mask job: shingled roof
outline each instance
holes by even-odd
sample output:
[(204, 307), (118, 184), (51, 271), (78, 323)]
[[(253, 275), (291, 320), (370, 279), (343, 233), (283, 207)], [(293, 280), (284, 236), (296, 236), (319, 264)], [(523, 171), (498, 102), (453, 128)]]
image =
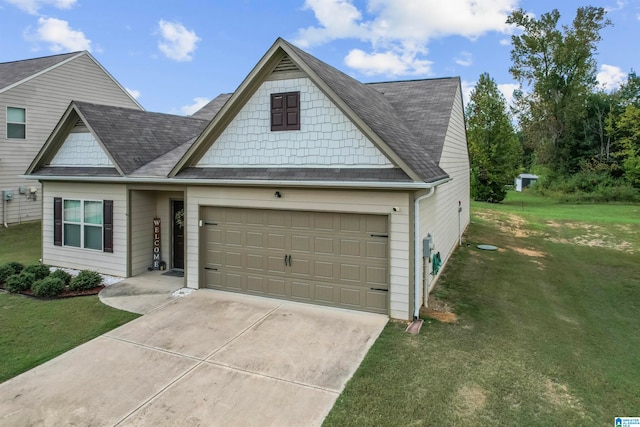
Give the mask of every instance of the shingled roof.
[(219, 95), (200, 109), (190, 116), (192, 117), (209, 120), (213, 119), (215, 116), (229, 99), (233, 95), (229, 93), (230, 94), (223, 94)]
[(73, 102), (88, 128), (89, 126), (120, 168), (127, 175), (148, 164), (154, 160), (180, 147), (198, 135), (204, 128), (209, 121), (190, 117), (148, 112), (132, 109), (94, 104), (83, 102)]
[(64, 54), (50, 56), (16, 61), (0, 63), (0, 92), (8, 87), (13, 85), (63, 62), (66, 60), (82, 54), (82, 52), (73, 52)]

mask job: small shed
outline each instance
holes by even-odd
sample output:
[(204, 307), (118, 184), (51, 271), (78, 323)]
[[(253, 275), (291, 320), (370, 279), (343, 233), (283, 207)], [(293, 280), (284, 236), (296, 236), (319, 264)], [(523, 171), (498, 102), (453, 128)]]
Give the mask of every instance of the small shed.
[(537, 175), (524, 173), (519, 175), (515, 178), (515, 190), (518, 192), (522, 192), (524, 188), (526, 188), (537, 181), (538, 177)]

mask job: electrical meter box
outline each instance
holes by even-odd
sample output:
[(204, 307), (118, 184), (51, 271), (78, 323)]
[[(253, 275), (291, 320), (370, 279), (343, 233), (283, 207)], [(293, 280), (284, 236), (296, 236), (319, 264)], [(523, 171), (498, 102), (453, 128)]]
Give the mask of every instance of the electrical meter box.
[(11, 190), (3, 190), (3, 200), (6, 201), (11, 201), (13, 198), (13, 191)]
[(429, 258), (433, 249), (433, 239), (432, 237), (429, 233), (423, 240), (423, 257), (428, 258)]

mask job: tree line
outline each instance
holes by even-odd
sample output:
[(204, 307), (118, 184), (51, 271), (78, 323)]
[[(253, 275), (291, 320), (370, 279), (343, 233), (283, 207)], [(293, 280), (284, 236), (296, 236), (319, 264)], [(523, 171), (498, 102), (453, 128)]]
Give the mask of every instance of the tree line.
[(526, 170), (540, 175), (537, 191), (560, 196), (568, 200), (635, 201), (640, 200), (640, 78), (631, 70), (622, 86), (607, 92), (598, 85), (595, 57), (602, 30), (612, 24), (602, 7), (579, 7), (571, 25), (559, 25), (560, 15), (556, 9), (536, 19), (522, 9), (512, 11), (506, 22), (515, 26), (518, 31), (511, 38), (512, 44), (510, 73), (520, 85), (514, 93), (514, 104), (510, 109), (492, 77), (487, 72), (481, 75), (466, 107), (467, 129), (471, 167), (471, 189), (474, 200), (501, 202), (506, 194), (505, 185), (513, 182), (518, 173)]

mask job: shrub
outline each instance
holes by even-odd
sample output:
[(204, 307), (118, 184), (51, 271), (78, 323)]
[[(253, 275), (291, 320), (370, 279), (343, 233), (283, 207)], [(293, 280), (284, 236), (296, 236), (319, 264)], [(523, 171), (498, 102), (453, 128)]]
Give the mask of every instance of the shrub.
[(68, 288), (71, 290), (78, 291), (91, 289), (101, 285), (102, 283), (102, 278), (97, 272), (88, 270), (82, 270), (76, 277), (72, 278)]
[(30, 289), (32, 285), (35, 281), (35, 275), (31, 273), (27, 272), (22, 272), (19, 274), (10, 276), (7, 280), (5, 284), (5, 290), (10, 292), (15, 293), (23, 292)]
[(34, 274), (36, 280), (40, 280), (45, 278), (46, 277), (50, 274), (50, 271), (49, 266), (42, 264), (31, 264), (33, 265), (29, 265), (24, 268), (23, 272), (26, 272)]
[(10, 262), (5, 264), (0, 265), (0, 283), (5, 283), (10, 276), (16, 275), (20, 273), (23, 269), (23, 265), (19, 263), (15, 262)]
[(65, 286), (69, 285), (72, 278), (71, 274), (61, 269), (57, 269), (50, 274), (50, 277), (56, 278), (62, 280)]
[(53, 297), (59, 295), (65, 288), (65, 284), (63, 279), (58, 278), (50, 276), (44, 278), (33, 283), (32, 287), (32, 291), (35, 296), (42, 297)]
[(2, 264), (1, 266), (0, 264), (0, 284), (2, 284), (6, 283), (7, 279), (15, 274), (14, 270), (13, 269), (10, 265), (6, 264)]

